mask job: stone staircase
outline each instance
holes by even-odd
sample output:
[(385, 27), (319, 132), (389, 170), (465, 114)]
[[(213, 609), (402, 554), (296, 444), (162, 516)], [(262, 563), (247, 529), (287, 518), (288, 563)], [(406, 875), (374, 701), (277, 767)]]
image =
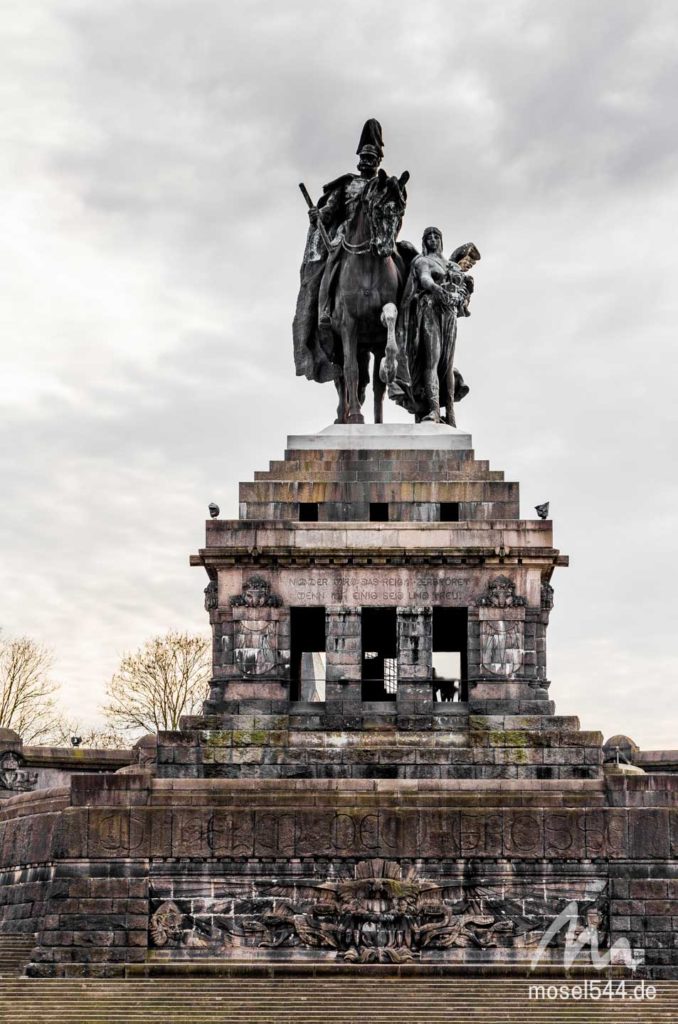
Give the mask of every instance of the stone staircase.
[(30, 954), (35, 944), (35, 939), (31, 934), (0, 934), (0, 979), (15, 977), (21, 975), (30, 958)]
[(653, 1000), (633, 1001), (634, 982), (627, 982), (627, 999), (575, 1000), (530, 999), (529, 986), (536, 983), (548, 985), (548, 980), (459, 978), (405, 978), (362, 975), (354, 978), (187, 978), (136, 980), (37, 980), (19, 979), (0, 981), (0, 1023), (5, 1024), (34, 1024), (43, 1020), (55, 1024), (220, 1024), (406, 1024), (475, 1024), (542, 1024), (614, 1022), (620, 1024), (673, 1024), (678, 1018), (678, 982), (657, 982), (658, 996)]

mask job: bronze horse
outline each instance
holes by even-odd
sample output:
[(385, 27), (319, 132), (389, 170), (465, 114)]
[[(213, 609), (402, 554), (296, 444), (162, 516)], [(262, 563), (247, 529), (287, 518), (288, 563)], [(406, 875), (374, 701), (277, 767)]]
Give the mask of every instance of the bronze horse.
[(361, 411), (370, 377), (370, 355), (373, 355), (374, 418), (376, 423), (382, 423), (385, 385), (395, 376), (397, 349), (395, 330), (398, 303), (403, 285), (404, 267), (395, 247), (406, 204), (405, 186), (409, 178), (407, 170), (398, 179), (381, 171), (371, 180), (345, 232), (336, 243), (344, 247), (337, 283), (331, 325), (335, 340), (334, 361), (341, 369), (335, 382), (339, 397), (336, 423), (360, 424), (365, 422)]

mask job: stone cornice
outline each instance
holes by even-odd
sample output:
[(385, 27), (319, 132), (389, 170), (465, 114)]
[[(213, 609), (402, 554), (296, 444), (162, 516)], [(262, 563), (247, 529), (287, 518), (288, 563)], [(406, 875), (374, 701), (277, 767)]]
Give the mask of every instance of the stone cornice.
[(490, 566), (499, 569), (504, 566), (547, 567), (559, 566), (566, 567), (569, 563), (569, 558), (553, 548), (537, 549), (533, 548), (515, 549), (502, 556), (488, 549), (419, 549), (414, 552), (403, 549), (379, 549), (369, 548), (348, 552), (340, 550), (335, 552), (322, 548), (301, 550), (265, 547), (260, 549), (254, 546), (250, 548), (207, 548), (190, 557), (191, 566), (221, 567), (242, 565), (253, 566), (307, 566), (311, 565), (344, 567), (353, 566), (365, 566), (389, 568), (407, 566), (429, 566), (440, 565), (466, 567), (475, 566)]

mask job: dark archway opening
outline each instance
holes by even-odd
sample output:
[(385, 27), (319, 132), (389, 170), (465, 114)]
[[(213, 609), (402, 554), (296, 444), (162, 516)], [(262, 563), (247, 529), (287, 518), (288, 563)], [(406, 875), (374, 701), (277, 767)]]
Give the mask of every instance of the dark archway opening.
[(362, 649), (362, 701), (395, 701), (397, 686), (397, 616), (395, 608), (363, 608), (361, 619)]
[(434, 608), (432, 626), (432, 677), (433, 697), (434, 701), (466, 701), (468, 697), (468, 670), (467, 666), (468, 622), (468, 613), (466, 608)]
[(316, 607), (291, 607), (290, 615), (290, 699), (294, 701), (325, 701), (326, 631), (326, 615), (324, 606)]

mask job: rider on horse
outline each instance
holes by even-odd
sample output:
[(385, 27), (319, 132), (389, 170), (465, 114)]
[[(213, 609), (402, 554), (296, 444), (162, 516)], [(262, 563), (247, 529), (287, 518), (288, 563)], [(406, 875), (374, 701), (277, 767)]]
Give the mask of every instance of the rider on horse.
[[(382, 128), (377, 120), (371, 119), (364, 124), (357, 151), (359, 157), (358, 174), (350, 173), (343, 175), (324, 186), (323, 193), (316, 206), (309, 210), (310, 226), (300, 274), (301, 281), (293, 327), (296, 373), (321, 382), (336, 378), (336, 371), (332, 358), (334, 338), (330, 327), (333, 295), (344, 252), (340, 240), (345, 231), (345, 225), (350, 222), (368, 184), (376, 175), (383, 156)], [(317, 226), (320, 219), (328, 236), (335, 244), (329, 255)]]

